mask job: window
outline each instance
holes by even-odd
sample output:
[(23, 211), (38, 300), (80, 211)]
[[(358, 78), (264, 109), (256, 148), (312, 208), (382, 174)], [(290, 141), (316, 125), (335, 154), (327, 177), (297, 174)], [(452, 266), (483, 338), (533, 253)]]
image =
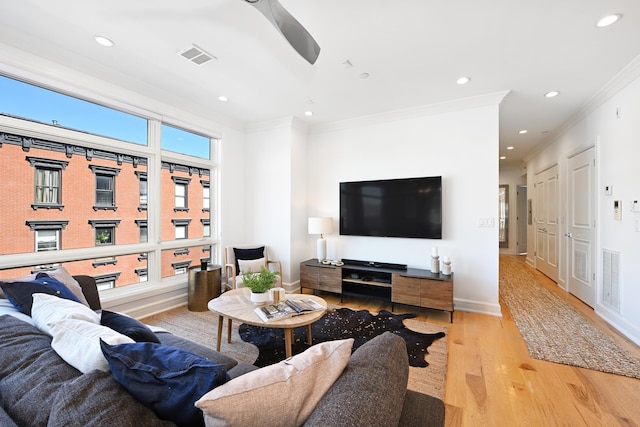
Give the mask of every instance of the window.
[(121, 169), (104, 167), (93, 165), (89, 165), (90, 168), (96, 176), (96, 193), (94, 210), (105, 209), (109, 209), (116, 210), (115, 197), (115, 178)]
[(174, 211), (188, 211), (188, 187), (190, 180), (189, 178), (178, 177), (176, 176), (172, 176), (172, 180), (174, 181), (175, 185), (175, 196)]
[(184, 239), (188, 238), (188, 226), (191, 221), (190, 219), (175, 219), (171, 221), (174, 223), (175, 231), (175, 239)]
[(135, 221), (139, 228), (140, 238), (139, 242), (144, 243), (148, 242), (148, 235), (147, 220), (135, 220)]
[(210, 208), (210, 189), (209, 182), (207, 181), (202, 181), (203, 189), (203, 206), (202, 211), (205, 212), (209, 212)]
[(61, 183), (62, 175), (62, 170), (65, 169), (69, 162), (65, 161), (60, 161), (27, 156), (26, 160), (29, 161), (30, 165), (35, 168), (35, 192), (34, 203), (31, 205), (34, 210), (40, 208), (54, 208), (63, 209), (62, 202), (62, 187)]
[(203, 237), (207, 237), (211, 236), (210, 221), (209, 219), (201, 219), (201, 220), (203, 227)]
[(116, 273), (100, 275), (94, 275), (96, 281), (97, 289), (100, 291), (115, 288), (116, 286), (116, 282), (120, 276), (120, 272)]
[(136, 175), (138, 176), (139, 182), (139, 210), (146, 210), (148, 201), (148, 189), (147, 174), (144, 172), (140, 172), (136, 171)]
[(119, 224), (121, 220), (89, 220), (89, 222), (95, 230), (95, 246), (110, 245), (115, 245), (115, 229)]
[(191, 263), (191, 261), (181, 261), (183, 262), (178, 262), (172, 263), (172, 266), (174, 270), (175, 274), (184, 274), (188, 272), (188, 269)]
[[(162, 123), (163, 111), (148, 112), (118, 101), (105, 100), (118, 108), (139, 112), (142, 117), (67, 96), (0, 76), (0, 93), (12, 95), (0, 98), (0, 170), (12, 172), (3, 175), (4, 186), (0, 186), (0, 199), (11, 202), (0, 205), (0, 210), (5, 238), (0, 240), (0, 258), (3, 262), (0, 278), (18, 277), (27, 274), (38, 266), (63, 265), (72, 274), (86, 274), (102, 277), (101, 290), (143, 283), (143, 292), (152, 295), (154, 286), (184, 272), (184, 267), (198, 263), (203, 254), (200, 248), (207, 246), (215, 255), (211, 262), (220, 261), (216, 238), (199, 236), (205, 225), (189, 230), (192, 219), (184, 217), (195, 211), (194, 222), (210, 218), (207, 208), (216, 211), (215, 200), (206, 201), (205, 185), (191, 185), (196, 178), (200, 182), (215, 182), (210, 177), (216, 173), (217, 163), (209, 159), (215, 153), (217, 140), (200, 132), (196, 133)], [(176, 248), (186, 248), (175, 256)], [(175, 211), (177, 194), (180, 208)], [(209, 190), (216, 195), (215, 187)]]
[(33, 231), (35, 232), (35, 251), (38, 252), (60, 250), (61, 246), (60, 242), (61, 230), (65, 229), (69, 221), (26, 221), (26, 225)]

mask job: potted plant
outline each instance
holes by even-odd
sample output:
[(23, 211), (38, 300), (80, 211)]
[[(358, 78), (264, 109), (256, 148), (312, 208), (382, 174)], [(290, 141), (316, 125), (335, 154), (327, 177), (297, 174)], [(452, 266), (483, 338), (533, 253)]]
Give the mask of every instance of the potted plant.
[(260, 273), (255, 273), (250, 270), (243, 275), (243, 284), (251, 290), (251, 301), (255, 303), (260, 303), (268, 301), (269, 297), (268, 291), (274, 286), (280, 273), (276, 271), (272, 271), (262, 266)]

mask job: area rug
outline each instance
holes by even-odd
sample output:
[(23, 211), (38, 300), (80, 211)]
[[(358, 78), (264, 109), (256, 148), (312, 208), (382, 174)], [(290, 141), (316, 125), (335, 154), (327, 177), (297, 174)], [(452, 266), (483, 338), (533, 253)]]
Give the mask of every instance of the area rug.
[[(448, 355), (447, 350), (447, 326), (430, 323), (414, 319), (405, 319), (404, 324), (408, 329), (424, 334), (436, 334), (441, 332), (446, 333), (444, 337), (435, 340), (429, 347), (425, 359), (429, 365), (425, 368), (410, 366), (409, 370), (408, 389), (426, 394), (440, 399), (444, 399)], [(158, 327), (210, 348), (216, 348), (218, 316), (208, 311), (200, 312), (190, 312), (185, 305), (151, 316), (141, 319), (144, 323)], [(252, 364), (256, 361), (259, 352), (257, 347), (241, 339), (238, 332), (239, 326), (238, 322), (232, 322), (232, 340), (229, 344), (226, 337), (226, 322), (221, 345), (221, 352), (241, 362)]]
[[(419, 367), (425, 367), (429, 365), (425, 359), (428, 347), (436, 340), (443, 337), (446, 333), (442, 332), (427, 334), (416, 332), (406, 327), (402, 321), (415, 317), (415, 314), (396, 314), (383, 310), (377, 314), (373, 314), (366, 310), (352, 310), (348, 308), (339, 308), (327, 312), (322, 318), (312, 324), (312, 340), (313, 344), (332, 340), (354, 338), (353, 351), (374, 337), (388, 331), (402, 337), (406, 343), (410, 366)], [(259, 348), (259, 355), (254, 364), (261, 367), (275, 363), (285, 359), (284, 340), (284, 330), (280, 329), (242, 324), (239, 328), (240, 338), (255, 345)], [(307, 339), (307, 326), (294, 328), (294, 340), (292, 346), (292, 354), (299, 354), (308, 348)]]
[(636, 378), (640, 378), (640, 361), (592, 324), (588, 319), (542, 285), (526, 267), (522, 265), (522, 260), (514, 256), (501, 255), (499, 280), (501, 296), (508, 308), (528, 348), (531, 357), (542, 360)]

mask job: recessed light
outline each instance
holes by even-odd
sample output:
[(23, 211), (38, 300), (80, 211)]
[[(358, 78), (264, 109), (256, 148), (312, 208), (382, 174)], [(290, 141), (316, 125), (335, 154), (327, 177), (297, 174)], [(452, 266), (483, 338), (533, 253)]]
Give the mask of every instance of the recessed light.
[(505, 160), (506, 158), (506, 156), (500, 156), (500, 160)]
[(304, 115), (309, 117), (313, 115), (313, 112), (309, 110), (308, 110), (304, 112)]
[(222, 102), (227, 102), (228, 100), (229, 99), (225, 96), (221, 95), (220, 97), (219, 95), (217, 99)]
[(561, 92), (557, 91), (551, 91), (544, 94), (544, 96), (548, 98), (552, 98), (557, 96)]
[(364, 72), (360, 74), (360, 78), (365, 79), (366, 79), (370, 76), (369, 73)]
[(525, 129), (521, 130), (517, 133), (521, 134), (525, 134), (529, 131)]
[(513, 146), (509, 146), (508, 145), (507, 150), (512, 150), (515, 148)]
[(462, 85), (466, 84), (470, 82), (470, 78), (468, 77), (461, 77), (457, 79), (456, 83), (460, 85)]
[(106, 47), (110, 47), (114, 46), (114, 42), (108, 38), (107, 38), (103, 36), (95, 35), (97, 36), (94, 36), (95, 41), (99, 44)]
[(615, 23), (621, 19), (622, 15), (617, 13), (616, 14), (612, 14), (604, 17), (600, 19), (597, 23), (597, 27), (606, 27), (611, 25)]

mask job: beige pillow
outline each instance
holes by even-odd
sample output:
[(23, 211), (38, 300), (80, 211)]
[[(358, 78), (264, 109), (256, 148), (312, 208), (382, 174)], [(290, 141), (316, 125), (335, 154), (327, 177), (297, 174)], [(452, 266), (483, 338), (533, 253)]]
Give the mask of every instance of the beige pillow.
[(342, 373), (350, 358), (354, 339), (327, 341), (313, 346), (304, 352), (281, 362), (239, 376), (207, 393), (194, 404), (204, 412), (206, 427), (223, 426), (247, 426), (258, 425), (262, 427), (301, 426), (309, 416), (325, 393)]
[(254, 273), (258, 273), (261, 271), (261, 267), (266, 266), (266, 258), (260, 258), (253, 260), (238, 260), (238, 264), (241, 271), (237, 274), (245, 274), (250, 271)]
[(44, 271), (50, 277), (55, 279), (65, 284), (78, 299), (80, 302), (88, 307), (89, 305), (82, 291), (82, 289), (78, 281), (74, 279), (68, 271), (64, 267), (60, 267), (54, 270)]

